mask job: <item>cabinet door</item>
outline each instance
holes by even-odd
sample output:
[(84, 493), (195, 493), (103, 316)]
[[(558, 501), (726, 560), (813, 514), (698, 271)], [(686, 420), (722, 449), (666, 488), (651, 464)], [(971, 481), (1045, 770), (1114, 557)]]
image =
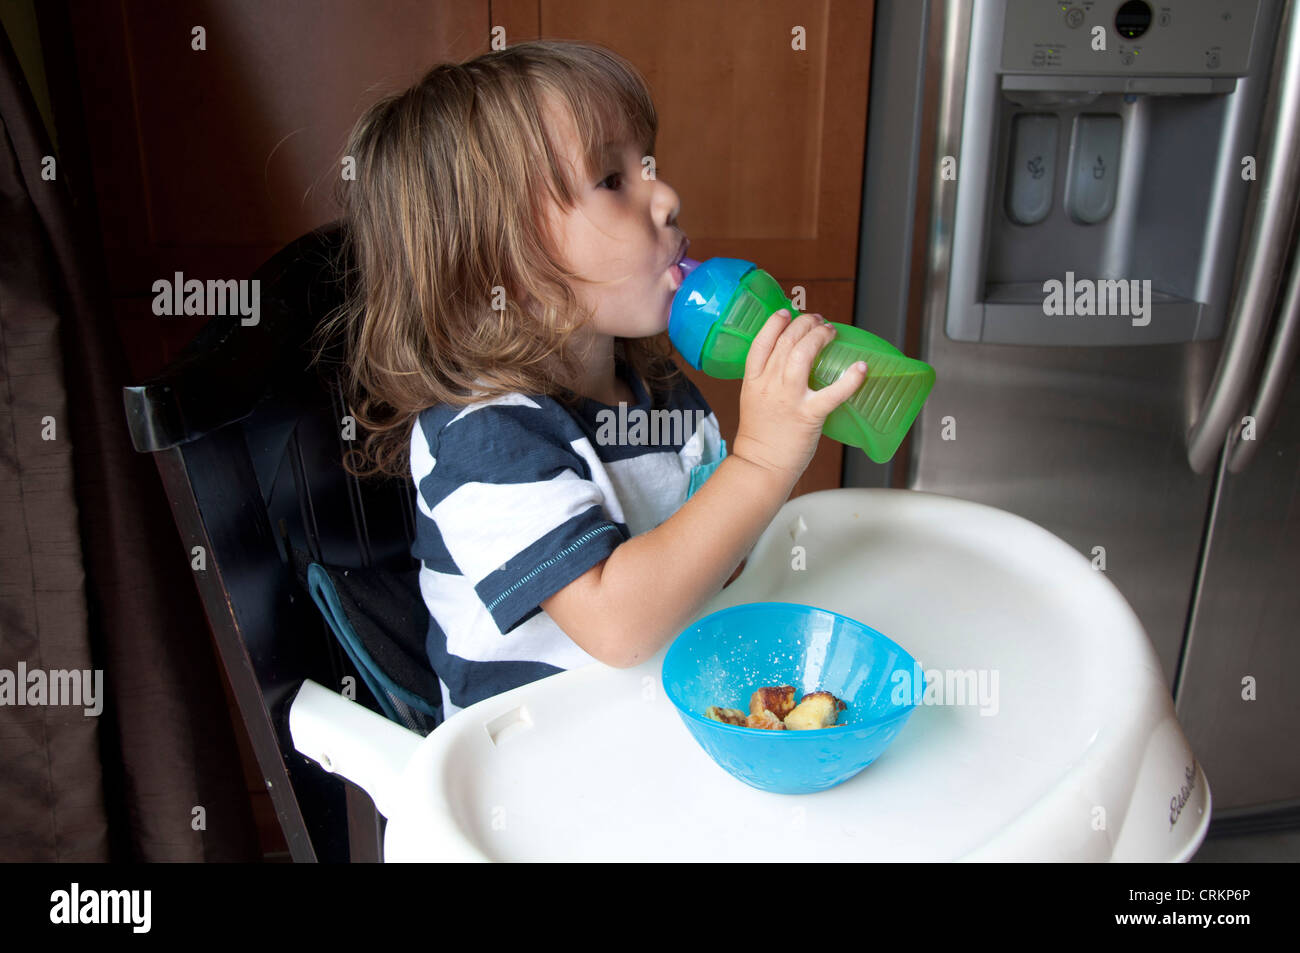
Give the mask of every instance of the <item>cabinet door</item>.
[[(507, 42), (522, 36), (575, 38), (607, 45), (632, 61), (649, 81), (660, 122), (655, 168), (681, 195), (680, 225), (692, 241), (692, 258), (732, 257), (750, 260), (771, 273), (788, 293), (801, 287), (806, 311), (820, 312), (830, 320), (852, 325), (874, 13), (873, 0), (713, 0), (666, 0), (653, 4), (602, 2), (598, 0), (514, 0), (492, 4), (493, 24), (505, 27)], [(740, 381), (715, 381), (679, 362), (715, 410), (730, 448), (739, 422)], [(823, 437), (817, 453), (793, 495), (840, 486), (843, 452), (861, 453)]]

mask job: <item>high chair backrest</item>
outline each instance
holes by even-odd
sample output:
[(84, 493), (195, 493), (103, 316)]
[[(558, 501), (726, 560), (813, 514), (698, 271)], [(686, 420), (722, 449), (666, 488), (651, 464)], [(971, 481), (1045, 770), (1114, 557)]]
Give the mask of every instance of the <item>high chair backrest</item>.
[(214, 316), (167, 369), (139, 386), (124, 388), (124, 399), (135, 449), (153, 454), (168, 495), (194, 576), (231, 686), (294, 861), (379, 860), (380, 819), (360, 790), (326, 773), (295, 750), (288, 732), (287, 707), (305, 677), (342, 692), (352, 675), (359, 703), (380, 710), (295, 576), (293, 549), (303, 550), (313, 561), (336, 567), (407, 572), (418, 567), (409, 549), (415, 531), (414, 488), (410, 480), (358, 481), (342, 469), (344, 401), (333, 373), (342, 350), (336, 346), (320, 370), (309, 365), (308, 335), (343, 299), (342, 225), (334, 222), (299, 238), (264, 264), (251, 278), (261, 283), (259, 322), (245, 327), (239, 314)]

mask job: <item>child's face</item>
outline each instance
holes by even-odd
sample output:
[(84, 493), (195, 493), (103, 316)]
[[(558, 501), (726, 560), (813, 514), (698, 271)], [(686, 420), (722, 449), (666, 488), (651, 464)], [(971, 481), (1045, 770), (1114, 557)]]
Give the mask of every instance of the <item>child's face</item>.
[(566, 265), (584, 280), (573, 283), (579, 302), (594, 310), (593, 330), (599, 334), (631, 338), (651, 336), (667, 329), (672, 297), (681, 280), (675, 265), (679, 260), (686, 236), (675, 226), (680, 204), (678, 194), (664, 180), (642, 178), (642, 152), (631, 142), (612, 144), (598, 173), (590, 182), (582, 171), (579, 140), (566, 110), (555, 108), (555, 100), (547, 100), (547, 121), (561, 148), (571, 181), (576, 182), (576, 206), (565, 213), (552, 206), (549, 223)]

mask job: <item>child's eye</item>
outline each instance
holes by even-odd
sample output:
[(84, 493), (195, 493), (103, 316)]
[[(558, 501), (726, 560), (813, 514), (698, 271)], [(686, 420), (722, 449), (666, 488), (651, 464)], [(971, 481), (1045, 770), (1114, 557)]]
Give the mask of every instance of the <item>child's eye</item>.
[(616, 172), (611, 174), (601, 181), (600, 185), (615, 190), (612, 186), (607, 185), (611, 179), (617, 178), (621, 179), (622, 173)]

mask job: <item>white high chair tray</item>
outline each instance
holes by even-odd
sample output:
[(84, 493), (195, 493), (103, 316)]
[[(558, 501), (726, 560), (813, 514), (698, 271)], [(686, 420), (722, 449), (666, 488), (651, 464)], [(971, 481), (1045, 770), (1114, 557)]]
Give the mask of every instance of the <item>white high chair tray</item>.
[[(981, 504), (917, 491), (842, 489), (805, 495), (787, 502), (757, 543), (742, 574), (699, 614), (746, 602), (787, 601), (823, 607), (873, 626), (911, 652), (932, 684), (935, 672), (982, 672), (997, 704), (923, 703), (879, 759), (843, 785), (810, 795), (779, 795), (753, 789), (722, 770), (694, 741), (662, 689), (662, 652), (634, 669), (620, 670), (597, 664), (532, 683), (460, 711), (424, 739), (354, 706), (376, 720), (368, 732), (395, 730), (386, 766), (337, 756), (339, 740), (312, 742), (295, 726), (296, 746), (366, 787), (387, 817), (385, 860), (682, 860), (720, 862), (785, 860), (1186, 860), (1200, 847), (1210, 818), (1210, 792), (1178, 723), (1155, 652), (1131, 608), (1101, 571), (1063, 541), (1025, 519)], [(794, 546), (803, 546), (807, 569), (791, 569)]]

